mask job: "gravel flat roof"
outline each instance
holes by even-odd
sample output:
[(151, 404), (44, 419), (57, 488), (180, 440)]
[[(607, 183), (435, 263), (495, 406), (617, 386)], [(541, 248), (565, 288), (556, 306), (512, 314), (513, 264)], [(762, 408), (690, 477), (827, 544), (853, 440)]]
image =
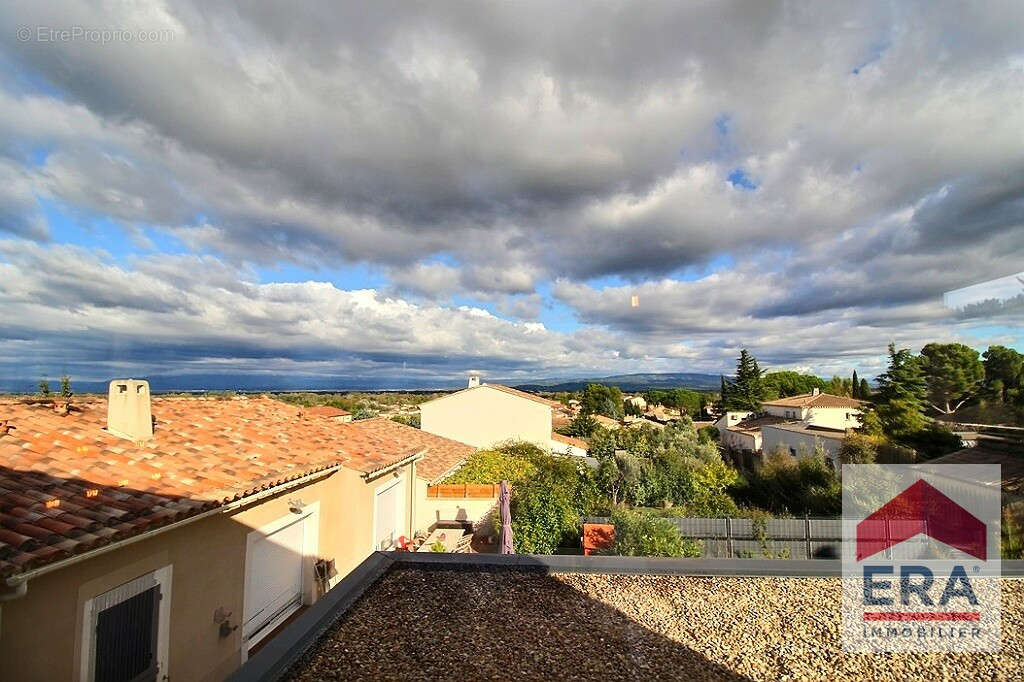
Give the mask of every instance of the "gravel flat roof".
[(551, 574), (530, 570), (395, 566), (368, 589), (355, 605), (290, 669), (287, 680), (356, 679), (636, 679), (745, 680), (822, 678), (880, 680), (925, 679), (1021, 679), (1024, 675), (1024, 580), (1004, 580), (1002, 600), (1003, 649), (1000, 653), (852, 655), (841, 650), (839, 627), (840, 580), (836, 578), (710, 577), (584, 574)]

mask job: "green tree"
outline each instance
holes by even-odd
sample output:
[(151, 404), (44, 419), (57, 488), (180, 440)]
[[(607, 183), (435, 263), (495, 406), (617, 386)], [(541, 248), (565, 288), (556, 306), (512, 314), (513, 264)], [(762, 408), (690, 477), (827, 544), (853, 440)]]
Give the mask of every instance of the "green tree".
[(983, 362), (986, 386), (990, 395), (1001, 402), (1009, 402), (1012, 391), (1019, 391), (1024, 383), (1024, 356), (1014, 349), (999, 345), (992, 345), (983, 354)]
[(871, 388), (867, 379), (861, 378), (860, 381), (857, 398), (861, 400), (867, 400), (872, 398), (872, 392)]
[(723, 395), (723, 403), (726, 409), (750, 411), (757, 411), (761, 409), (761, 404), (766, 398), (766, 394), (761, 370), (756, 360), (746, 349), (742, 349), (737, 362), (737, 369), (735, 378), (730, 382), (726, 382), (726, 391)]
[(676, 526), (670, 521), (644, 512), (624, 510), (619, 510), (612, 514), (612, 522), (615, 526), (615, 535), (614, 554), (628, 556), (665, 557), (700, 557), (702, 553), (702, 543), (696, 540), (682, 538)]
[(569, 425), (568, 431), (568, 435), (579, 438), (588, 438), (600, 427), (597, 421), (589, 412), (582, 411), (572, 419)]
[(623, 396), (621, 390), (617, 387), (600, 384), (588, 384), (580, 395), (581, 410), (593, 414), (601, 414), (614, 419), (619, 419), (624, 415)]
[(763, 384), (766, 394), (766, 398), (779, 398), (811, 393), (816, 388), (823, 391), (826, 389), (826, 383), (819, 377), (786, 370), (766, 373), (763, 378)]
[(977, 351), (963, 344), (957, 343), (940, 344), (936, 343), (929, 343), (921, 350), (921, 366), (931, 407), (943, 414), (952, 414), (975, 395), (985, 376), (984, 366), (980, 360)]
[(856, 399), (860, 397), (860, 383), (856, 369), (854, 369), (852, 373), (851, 388), (851, 397)]
[(878, 387), (877, 395), (879, 403), (886, 403), (900, 401), (914, 409), (921, 411), (926, 395), (926, 386), (920, 360), (908, 349), (896, 349), (895, 343), (890, 343), (888, 348), (889, 364), (886, 372), (878, 376), (876, 380)]
[(39, 392), (43, 397), (51, 397), (51, 391), (49, 383), (46, 379), (41, 379), (38, 384)]
[(73, 396), (71, 385), (71, 379), (69, 375), (63, 374), (60, 378), (60, 396), (65, 399), (69, 399)]
[(926, 427), (927, 421), (920, 409), (920, 404), (908, 399), (897, 399), (878, 405), (876, 411), (884, 434), (897, 440), (907, 438)]

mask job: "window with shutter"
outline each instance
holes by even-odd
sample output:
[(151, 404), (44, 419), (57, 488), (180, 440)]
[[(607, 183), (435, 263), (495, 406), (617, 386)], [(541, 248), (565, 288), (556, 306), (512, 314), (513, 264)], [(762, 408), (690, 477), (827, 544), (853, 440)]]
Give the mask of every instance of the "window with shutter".
[(81, 679), (87, 682), (151, 682), (167, 679), (167, 663), (170, 585), (170, 567), (168, 566), (130, 581), (90, 599), (85, 602)]

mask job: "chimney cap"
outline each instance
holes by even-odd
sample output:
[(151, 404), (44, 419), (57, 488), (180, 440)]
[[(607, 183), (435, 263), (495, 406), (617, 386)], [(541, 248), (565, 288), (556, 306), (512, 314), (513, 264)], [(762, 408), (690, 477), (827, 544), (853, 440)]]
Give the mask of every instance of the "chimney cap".
[(480, 385), (480, 378), (479, 374), (470, 374), (468, 381), (468, 387), (472, 388)]

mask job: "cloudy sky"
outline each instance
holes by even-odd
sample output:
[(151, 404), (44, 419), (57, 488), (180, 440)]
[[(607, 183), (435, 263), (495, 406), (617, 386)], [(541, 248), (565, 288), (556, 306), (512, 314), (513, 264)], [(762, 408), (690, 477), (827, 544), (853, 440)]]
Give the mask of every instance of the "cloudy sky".
[(725, 371), (743, 346), (769, 367), (873, 376), (890, 340), (917, 349), (931, 339), (1024, 347), (1018, 318), (965, 318), (944, 307), (942, 293), (1024, 271), (1024, 6), (1019, 3), (727, 3), (390, 3), (178, 1), (31, 2), (0, 4), (0, 385), (26, 384), (66, 371), (83, 380), (123, 374), (176, 376), (184, 384), (218, 376), (459, 381), (468, 369), (507, 379), (659, 371)]

